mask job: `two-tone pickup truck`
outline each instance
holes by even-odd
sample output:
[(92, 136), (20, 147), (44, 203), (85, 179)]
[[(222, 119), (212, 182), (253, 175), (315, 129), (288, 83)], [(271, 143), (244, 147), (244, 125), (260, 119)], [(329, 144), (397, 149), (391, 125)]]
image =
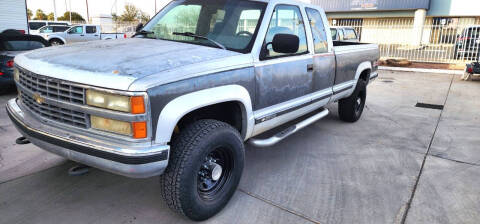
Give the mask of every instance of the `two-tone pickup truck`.
[[(130, 39), (104, 42), (88, 42), (43, 49), (20, 55), (15, 58), (15, 78), (19, 93), (18, 98), (8, 101), (7, 108), (10, 118), (22, 135), (39, 147), (77, 162), (118, 174), (135, 178), (160, 176), (161, 194), (169, 207), (193, 220), (204, 220), (214, 215), (224, 207), (234, 193), (240, 180), (244, 166), (244, 142), (259, 147), (268, 147), (329, 114), (325, 106), (338, 101), (340, 119), (349, 122), (356, 122), (362, 114), (367, 95), (367, 84), (377, 76), (377, 63), (379, 51), (376, 45), (332, 41), (324, 11), (318, 6), (287, 0), (175, 0), (168, 5)], [(288, 128), (275, 132), (281, 125), (304, 116), (308, 117)], [(278, 134), (262, 139), (257, 136), (269, 130)]]
[(92, 25), (86, 24), (88, 25), (79, 25), (73, 26), (67, 30), (63, 32), (45, 33), (41, 33), (37, 34), (44, 38), (53, 46), (73, 43), (78, 42), (82, 42), (99, 40), (123, 39), (127, 38), (125, 33), (102, 33), (102, 28), (98, 25)]

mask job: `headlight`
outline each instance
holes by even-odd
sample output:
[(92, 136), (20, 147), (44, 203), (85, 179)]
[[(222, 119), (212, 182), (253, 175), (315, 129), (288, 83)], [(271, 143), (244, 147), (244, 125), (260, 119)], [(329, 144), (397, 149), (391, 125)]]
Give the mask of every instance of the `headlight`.
[(124, 135), (131, 136), (132, 136), (132, 127), (131, 123), (127, 122), (110, 119), (95, 116), (91, 115), (90, 118), (91, 122), (91, 126), (92, 128), (104, 131), (111, 132)]
[(89, 89), (86, 92), (86, 97), (87, 105), (108, 109), (136, 114), (140, 114), (145, 113), (144, 99), (143, 96), (131, 96), (133, 97), (112, 94)]
[(91, 128), (99, 130), (119, 134), (134, 137), (132, 138), (139, 139), (146, 138), (148, 133), (147, 132), (147, 125), (145, 121), (141, 122), (131, 122), (133, 123), (122, 121), (114, 120), (91, 115), (90, 117), (91, 123)]
[(19, 70), (16, 68), (14, 68), (14, 80), (17, 82), (19, 82), (19, 78), (20, 74)]

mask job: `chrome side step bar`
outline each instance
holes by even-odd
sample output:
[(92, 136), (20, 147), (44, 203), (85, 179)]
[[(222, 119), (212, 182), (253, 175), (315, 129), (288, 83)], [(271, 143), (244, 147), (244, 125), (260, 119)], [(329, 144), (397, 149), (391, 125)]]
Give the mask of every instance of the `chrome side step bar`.
[(273, 145), (279, 142), (289, 136), (293, 134), (307, 126), (327, 116), (329, 113), (328, 109), (323, 109), (322, 111), (296, 124), (284, 130), (269, 138), (265, 139), (251, 139), (247, 142), (250, 144), (257, 147), (268, 147)]

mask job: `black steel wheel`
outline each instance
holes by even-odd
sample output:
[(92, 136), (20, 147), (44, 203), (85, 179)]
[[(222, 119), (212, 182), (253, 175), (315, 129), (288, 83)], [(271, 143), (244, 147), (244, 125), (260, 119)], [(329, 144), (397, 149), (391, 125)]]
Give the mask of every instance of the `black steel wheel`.
[(366, 81), (359, 79), (356, 87), (354, 91), (350, 97), (340, 100), (338, 106), (339, 116), (341, 120), (348, 122), (355, 122), (359, 120), (363, 112), (366, 100), (367, 92), (366, 85)]
[(228, 202), (233, 195), (238, 185), (243, 170), (244, 162), (244, 148), (243, 141), (238, 131), (228, 124), (214, 120), (200, 120), (188, 126), (173, 140), (169, 164), (163, 175), (160, 177), (161, 193), (168, 206), (173, 210), (193, 220), (198, 221), (206, 220), (219, 212)]

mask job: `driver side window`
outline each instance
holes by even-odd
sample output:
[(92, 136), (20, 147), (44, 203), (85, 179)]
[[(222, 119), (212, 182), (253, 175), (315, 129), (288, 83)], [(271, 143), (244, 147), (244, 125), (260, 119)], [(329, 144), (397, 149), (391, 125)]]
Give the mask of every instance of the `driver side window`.
[[(272, 16), (264, 43), (263, 47), (266, 47), (265, 57), (267, 58), (300, 54), (304, 53), (308, 53), (306, 35), (305, 31), (304, 22), (300, 10), (297, 6), (285, 5), (278, 5), (275, 9)], [(276, 52), (273, 49), (271, 43), (273, 39), (276, 34), (292, 34), (298, 36), (300, 41), (299, 44), (299, 48), (297, 52), (292, 54), (287, 54)]]
[(69, 32), (71, 34), (83, 34), (83, 27), (81, 26), (75, 26), (77, 27), (73, 27)]

